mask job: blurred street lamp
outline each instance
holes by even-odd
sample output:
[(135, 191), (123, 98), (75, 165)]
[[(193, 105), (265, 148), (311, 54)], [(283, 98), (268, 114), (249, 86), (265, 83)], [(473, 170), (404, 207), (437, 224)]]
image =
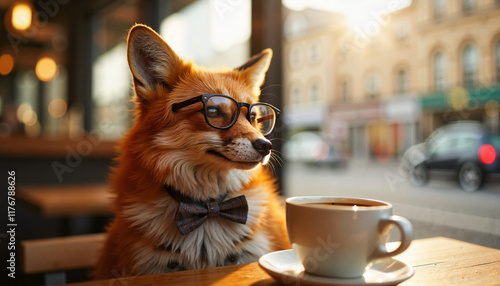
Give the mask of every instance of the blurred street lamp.
[(12, 26), (16, 29), (22, 31), (26, 30), (30, 27), (32, 23), (33, 11), (31, 7), (28, 3), (22, 2), (14, 5), (12, 9), (12, 14), (11, 18)]

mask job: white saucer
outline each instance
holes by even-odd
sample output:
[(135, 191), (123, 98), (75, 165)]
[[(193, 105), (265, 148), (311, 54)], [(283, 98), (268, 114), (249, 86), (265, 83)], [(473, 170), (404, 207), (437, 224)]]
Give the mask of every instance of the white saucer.
[(267, 273), (280, 282), (287, 285), (294, 283), (299, 283), (293, 285), (378, 285), (395, 285), (410, 278), (414, 273), (413, 267), (399, 260), (393, 258), (389, 258), (378, 260), (368, 267), (363, 276), (364, 277), (347, 279), (322, 277), (307, 273), (292, 250), (288, 250), (273, 252), (262, 256), (259, 260), (259, 264)]

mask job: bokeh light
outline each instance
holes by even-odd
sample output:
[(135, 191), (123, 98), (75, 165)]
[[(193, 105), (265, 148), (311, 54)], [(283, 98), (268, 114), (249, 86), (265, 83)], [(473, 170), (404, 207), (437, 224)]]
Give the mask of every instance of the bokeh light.
[(468, 107), (470, 100), (470, 96), (468, 92), (465, 88), (461, 87), (455, 87), (449, 92), (448, 97), (448, 103), (451, 108), (456, 111), (464, 110), (464, 109)]
[(32, 111), (32, 107), (27, 103), (21, 103), (17, 109), (16, 114), (18, 121), (23, 122), (24, 114), (28, 112)]
[(315, 160), (320, 161), (324, 160), (328, 157), (330, 153), (330, 149), (328, 145), (324, 142), (317, 142), (313, 147), (311, 151), (312, 154), (311, 154)]
[(496, 153), (495, 149), (492, 145), (486, 144), (480, 147), (479, 152), (478, 150), (480, 160), (485, 164), (491, 164), (495, 161), (496, 157)]
[(12, 24), (15, 29), (20, 30), (24, 30), (28, 29), (31, 25), (32, 17), (32, 12), (31, 8), (28, 4), (24, 3), (19, 3), (14, 6), (12, 10)]
[(38, 122), (38, 117), (36, 113), (28, 103), (22, 103), (18, 108), (16, 114), (18, 120), (23, 123), (27, 126), (34, 126), (39, 123)]
[(43, 57), (37, 62), (35, 70), (37, 77), (42, 81), (48, 82), (55, 78), (58, 72), (57, 64), (56, 63), (54, 59), (50, 57)]
[(33, 110), (29, 110), (23, 114), (22, 122), (27, 126), (34, 126), (38, 121), (37, 115)]
[(65, 114), (67, 110), (67, 105), (66, 101), (60, 98), (56, 98), (51, 101), (48, 106), (48, 111), (51, 116), (55, 118), (59, 118), (65, 115)]
[(492, 117), (496, 117), (499, 115), (500, 111), (500, 104), (498, 101), (494, 100), (489, 100), (485, 105), (485, 112), (487, 116)]
[(0, 56), (0, 73), (1, 75), (5, 75), (9, 74), (12, 70), (14, 66), (14, 61), (13, 57), (9, 54), (4, 54)]

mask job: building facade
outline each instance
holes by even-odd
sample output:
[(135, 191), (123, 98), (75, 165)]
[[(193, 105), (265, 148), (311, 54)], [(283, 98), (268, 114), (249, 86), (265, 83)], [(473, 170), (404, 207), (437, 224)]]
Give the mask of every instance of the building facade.
[[(422, 141), (439, 126), (457, 120), (474, 120), (483, 122), (491, 129), (499, 131), (500, 75), (500, 1), (492, 0), (415, 0), (407, 7), (400, 9), (387, 8), (379, 11), (372, 11), (366, 22), (355, 27), (338, 21), (335, 28), (323, 29), (324, 37), (331, 38), (328, 53), (332, 56), (324, 59), (332, 62), (323, 64), (331, 67), (324, 79), (329, 84), (325, 94), (328, 110), (318, 128), (329, 135), (338, 146), (353, 159), (386, 161), (398, 158), (410, 146)], [(294, 92), (284, 91), (288, 101), (293, 102)], [(308, 73), (300, 75), (296, 71), (293, 78), (304, 78)], [(289, 88), (293, 81), (285, 81), (285, 88)], [(287, 40), (285, 47), (293, 43)], [(305, 33), (300, 39), (307, 39)], [(285, 73), (285, 78), (292, 78)]]

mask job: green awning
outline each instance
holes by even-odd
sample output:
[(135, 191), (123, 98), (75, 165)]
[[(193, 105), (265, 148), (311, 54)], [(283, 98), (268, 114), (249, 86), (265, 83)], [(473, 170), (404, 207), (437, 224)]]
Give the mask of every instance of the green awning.
[[(488, 101), (493, 100), (500, 102), (500, 84), (495, 86), (483, 87), (470, 88), (466, 89), (468, 96), (468, 102), (467, 106), (470, 108), (484, 108), (484, 106)], [(422, 94), (421, 99), (421, 106), (423, 111), (434, 111), (447, 110), (451, 109), (449, 98), (452, 90), (448, 91), (433, 92), (426, 94)]]

